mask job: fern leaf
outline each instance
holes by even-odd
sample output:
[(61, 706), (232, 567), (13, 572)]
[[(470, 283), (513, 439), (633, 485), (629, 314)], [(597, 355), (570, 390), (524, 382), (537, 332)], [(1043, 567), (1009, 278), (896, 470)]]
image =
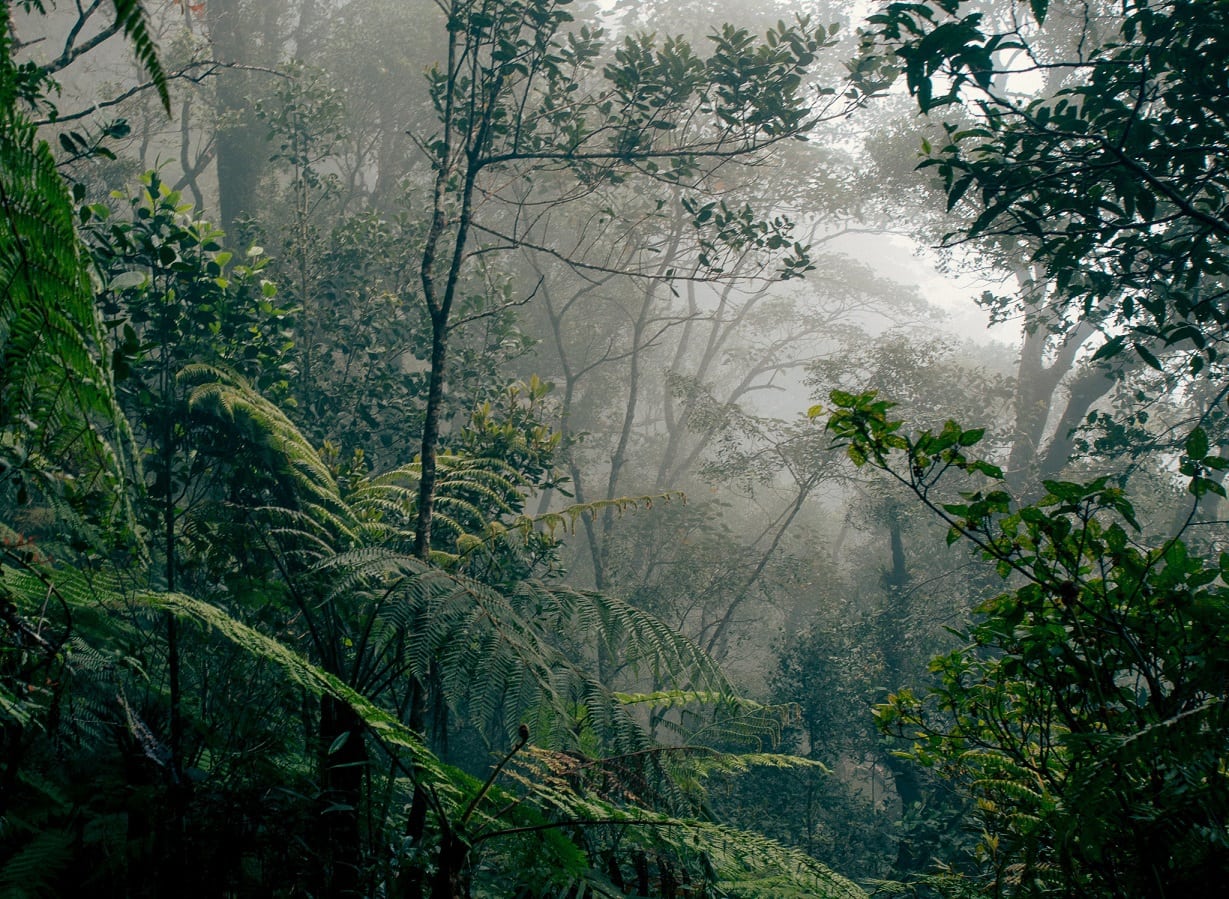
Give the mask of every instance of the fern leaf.
[[(122, 483), (128, 430), (116, 402), (103, 336), (73, 215), (73, 205), (46, 143), (37, 139), (34, 127), (6, 103), (0, 106), (0, 228), (5, 236), (0, 242), (0, 361), (4, 374), (0, 389), (0, 432), (14, 435), (7, 442), (26, 457), (20, 460), (35, 479), (77, 462), (87, 465), (83, 482), (86, 489), (98, 486), (100, 477), (114, 484)], [(100, 426), (120, 438), (118, 443), (105, 438)], [(8, 76), (9, 61), (5, 58), (0, 80)]]
[(419, 769), (431, 775), (436, 782), (437, 790), (448, 791), (455, 772), (445, 768), (425, 746), (417, 735), (392, 714), (379, 707), (333, 675), (313, 664), (285, 645), (241, 622), (214, 606), (183, 594), (163, 593), (142, 593), (135, 598), (149, 607), (171, 612), (181, 619), (193, 621), (212, 630), (257, 658), (280, 668), (291, 681), (317, 696), (328, 694), (350, 705), (373, 735), (391, 745), (407, 750)]
[(36, 833), (32, 839), (10, 857), (0, 868), (0, 895), (8, 897), (39, 897), (56, 895), (55, 876), (71, 861), (73, 836), (70, 831), (51, 829)]
[(170, 101), (166, 74), (159, 59), (157, 47), (149, 28), (147, 15), (140, 0), (113, 0), (117, 24), (129, 40), (135, 57), (150, 77), (165, 110), (170, 113)]

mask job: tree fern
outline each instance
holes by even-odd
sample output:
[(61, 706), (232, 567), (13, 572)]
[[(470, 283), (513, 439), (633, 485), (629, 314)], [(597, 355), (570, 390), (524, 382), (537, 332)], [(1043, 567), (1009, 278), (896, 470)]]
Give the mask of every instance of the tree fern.
[(73, 225), (73, 206), (46, 143), (36, 140), (34, 128), (10, 109), (0, 109), (0, 213), (6, 234), (0, 245), (0, 354), (5, 374), (0, 389), (0, 429), (8, 435), (6, 454), (19, 453), (26, 471), (58, 468), (62, 459), (89, 458), (98, 472), (119, 478), (119, 452), (99, 427), (118, 431), (118, 414), (86, 268)]
[[(74, 224), (74, 206), (49, 148), (16, 106), (21, 93), (19, 69), (12, 59), (7, 3), (0, 12), (0, 366), (0, 485), (19, 476), (53, 493), (70, 484), (77, 496), (103, 486), (114, 502), (123, 500), (122, 482), (127, 430), (116, 401), (101, 324), (94, 302), (86, 261)], [(136, 34), (140, 33), (130, 8), (126, 13)]]
[[(336, 555), (319, 566), (337, 577), (329, 602), (341, 602), (358, 588), (365, 592), (376, 620), (367, 648), (374, 657), (392, 651), (405, 653), (405, 674), (424, 678), (434, 664), (440, 669), (442, 687), (452, 708), (490, 735), (512, 733), (522, 720), (533, 719), (539, 741), (575, 744), (578, 715), (601, 718), (602, 733), (636, 735), (635, 745), (643, 746), (641, 730), (618, 695), (598, 683), (593, 672), (599, 653), (626, 660), (630, 673), (704, 691), (705, 697), (730, 696), (734, 692), (718, 667), (698, 648), (665, 625), (615, 598), (526, 580), (503, 592), (462, 576), (427, 567), (406, 553), (369, 548)], [(560, 634), (584, 634), (591, 642), (561, 641)]]
[(306, 527), (305, 534), (329, 542), (335, 549), (352, 545), (356, 539), (355, 529), (358, 523), (349, 506), (341, 500), (337, 483), (317, 452), (306, 440), (281, 409), (263, 397), (237, 375), (220, 368), (198, 364), (189, 366), (180, 375), (181, 380), (193, 387), (190, 397), (191, 411), (222, 424), (256, 456), (256, 464), (265, 466), (273, 484), (278, 486), (286, 508), (302, 513), (297, 522)]
[[(522, 580), (501, 591), (473, 579), (429, 567), (406, 551), (414, 518), (415, 468), (411, 466), (360, 481), (345, 499), (321, 458), (284, 414), (235, 375), (197, 365), (182, 376), (195, 384), (191, 408), (230, 428), (280, 486), (277, 492), (291, 503), (278, 530), (276, 506), (264, 511), (265, 534), (291, 536), (282, 549), (333, 546), (304, 576), (327, 605), (362, 613), (346, 627), (346, 638), (376, 658), (387, 652), (404, 653), (403, 676), (426, 677), (434, 663), (441, 666), (443, 687), (451, 705), (489, 733), (514, 731), (522, 715), (540, 715), (534, 704), (543, 702), (564, 714), (582, 693), (592, 702), (601, 693), (589, 672), (557, 642), (559, 633), (593, 634), (590, 663), (601, 653), (620, 659), (629, 677), (675, 678), (675, 687), (733, 693), (719, 668), (702, 652), (663, 623), (615, 598)], [(519, 505), (517, 474), (497, 460), (443, 456), (440, 467), (439, 495), (444, 509), (450, 499), (477, 519), (457, 524), (458, 529), (484, 531), (483, 522)], [(382, 665), (358, 658), (352, 685), (364, 690)], [(605, 690), (603, 718), (609, 725), (629, 718), (617, 699)], [(564, 674), (571, 679), (567, 692), (558, 688)]]
[[(521, 515), (523, 478), (499, 460), (441, 456), (438, 506), (457, 552), (440, 551), (433, 565), (412, 553), (418, 471), (415, 465), (347, 481), (345, 495), (324, 461), (281, 412), (234, 375), (196, 367), (184, 374), (195, 386), (191, 399), (193, 413), (232, 433), (237, 455), (253, 453), (274, 497), (285, 504), (250, 509), (272, 551), (292, 561), (280, 568), (298, 587), (300, 615), (316, 634), (333, 629), (313, 660), (207, 604), (180, 595), (148, 594), (142, 601), (201, 622), (260, 659), (278, 665), (292, 681), (317, 695), (328, 694), (351, 705), (372, 737), (416, 760), (415, 781), (428, 792), (445, 837), (473, 811), (469, 839), (487, 842), (510, 828), (541, 832), (573, 819), (584, 830), (590, 822), (612, 822), (638, 830), (628, 844), (711, 868), (713, 878), (739, 884), (730, 895), (859, 895), (855, 888), (800, 854), (694, 817), (705, 805), (696, 780), (763, 764), (790, 765), (799, 761), (763, 754), (736, 761), (718, 751), (720, 742), (772, 743), (781, 729), (781, 712), (733, 699), (736, 692), (710, 657), (667, 625), (614, 597), (550, 584), (527, 576), (493, 585), (461, 573), (461, 561), (475, 548), (600, 512), (586, 507), (543, 521)], [(481, 807), (461, 804), (461, 796), (475, 787), (438, 762), (389, 706), (407, 683), (431, 683), (452, 712), (499, 747), (526, 725), (534, 744), (515, 765), (523, 796), (496, 790)], [(684, 719), (662, 719), (675, 745), (662, 746), (652, 738), (641, 709), (650, 704), (687, 712), (710, 744), (688, 744)], [(604, 681), (609, 678), (645, 693), (617, 692)], [(638, 501), (615, 502), (621, 511)]]
[[(532, 750), (510, 772), (511, 779), (533, 795), (538, 807), (548, 812), (560, 828), (569, 823), (585, 825), (591, 851), (602, 853), (604, 842), (617, 841), (621, 853), (628, 857), (636, 852), (671, 856), (700, 883), (701, 893), (737, 897), (812, 897), (816, 899), (864, 899), (866, 894), (854, 884), (798, 850), (786, 847), (768, 838), (700, 818), (665, 815), (627, 802), (594, 794), (578, 771), (585, 761), (541, 750)], [(496, 819), (488, 819), (474, 842), (493, 842), (516, 835), (518, 829)]]

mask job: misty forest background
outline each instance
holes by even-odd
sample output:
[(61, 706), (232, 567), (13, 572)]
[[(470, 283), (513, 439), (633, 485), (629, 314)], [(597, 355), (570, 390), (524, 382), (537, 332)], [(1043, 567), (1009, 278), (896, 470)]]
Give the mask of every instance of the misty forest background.
[(923, 0), (919, 3), (506, 0), (4, 0), (0, 41), (0, 887), (3, 896), (738, 897), (1218, 895), (1229, 872), (1229, 536), (1224, 518), (1229, 260), (1229, 4), (1218, 0)]

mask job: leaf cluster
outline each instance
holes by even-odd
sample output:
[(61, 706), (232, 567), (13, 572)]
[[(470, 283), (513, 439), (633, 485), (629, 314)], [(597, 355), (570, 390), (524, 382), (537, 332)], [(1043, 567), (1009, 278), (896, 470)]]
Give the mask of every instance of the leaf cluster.
[[(1012, 587), (978, 606), (976, 623), (958, 634), (965, 645), (931, 662), (936, 684), (921, 698), (908, 690), (896, 694), (876, 712), (883, 729), (913, 742), (906, 755), (950, 778), (976, 801), (986, 876), (998, 888), (1029, 896), (1076, 890), (1085, 895), (1138, 895), (1159, 886), (1166, 893), (1210, 888), (1229, 851), (1220, 824), (1229, 805), (1229, 785), (1221, 772), (1229, 743), (1229, 721), (1222, 702), (1229, 661), (1223, 647), (1229, 623), (1228, 559), (1214, 564), (1191, 552), (1179, 536), (1147, 544), (1126, 493), (1103, 478), (1087, 483), (1046, 481), (1046, 494), (1034, 504), (1019, 504), (995, 484), (1003, 479), (996, 467), (967, 455), (982, 435), (950, 423), (938, 433), (905, 434), (874, 394), (834, 396), (829, 429), (857, 461), (883, 469), (910, 489), (951, 527), (950, 539), (973, 543)], [(964, 502), (938, 504), (927, 494), (949, 470), (987, 478), (992, 487), (964, 492)], [(1199, 466), (1221, 466), (1200, 430), (1188, 442), (1187, 468), (1195, 496), (1207, 491)]]
[[(1000, 31), (955, 0), (930, 3), (893, 3), (873, 19), (879, 36), (903, 63), (909, 88), (925, 112), (965, 100), (974, 124), (946, 124), (944, 143), (924, 146), (923, 168), (932, 169), (944, 183), (949, 209), (968, 206), (972, 222), (946, 237), (950, 243), (991, 237), (1028, 254), (1054, 281), (1065, 305), (1088, 316), (1101, 307), (1113, 308), (1119, 330), (1099, 349), (1098, 358), (1109, 358), (1132, 346), (1150, 367), (1163, 366), (1148, 344), (1195, 348), (1189, 367), (1194, 374), (1218, 358), (1224, 330), (1225, 240), (1228, 235), (1225, 131), (1229, 116), (1224, 95), (1210, 73), (1223, 69), (1229, 56), (1229, 19), (1223, 6), (1178, 0), (1139, 0), (1125, 4), (1112, 22), (1113, 33), (1078, 56), (1049, 60), (1021, 30)], [(1024, 72), (1064, 75), (1055, 94), (1020, 102), (1010, 93), (1012, 78)], [(1039, 28), (1045, 23), (1046, 3), (1031, 4)], [(1011, 59), (1024, 59), (1025, 65), (1012, 68)]]

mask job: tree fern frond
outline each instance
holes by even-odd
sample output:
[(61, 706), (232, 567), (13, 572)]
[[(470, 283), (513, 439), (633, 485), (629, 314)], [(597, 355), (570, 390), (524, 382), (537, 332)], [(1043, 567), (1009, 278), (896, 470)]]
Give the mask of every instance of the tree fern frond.
[(52, 828), (39, 831), (0, 865), (0, 895), (17, 899), (21, 897), (48, 897), (57, 895), (56, 877), (71, 860), (74, 836), (71, 831)]
[(230, 427), (247, 445), (260, 452), (270, 471), (283, 486), (286, 497), (299, 509), (308, 513), (319, 525), (336, 536), (336, 549), (343, 549), (355, 543), (357, 521), (349, 506), (341, 499), (337, 483), (317, 452), (285, 414), (237, 375), (217, 367), (198, 364), (186, 367), (180, 375), (181, 380), (192, 386), (188, 405), (197, 414), (215, 418)]
[(166, 593), (141, 593), (135, 599), (150, 607), (171, 612), (181, 619), (195, 621), (238, 646), (255, 658), (277, 666), (292, 682), (317, 696), (328, 694), (348, 704), (359, 716), (372, 735), (388, 744), (407, 751), (417, 767), (432, 778), (436, 789), (444, 793), (455, 792), (459, 789), (455, 784), (456, 770), (445, 767), (425, 746), (417, 735), (392, 714), (379, 707), (336, 677), (310, 662), (282, 643), (237, 620), (217, 607), (182, 594)]
[(159, 59), (157, 47), (149, 28), (147, 17), (143, 4), (140, 0), (113, 0), (117, 24), (130, 41), (134, 55), (151, 79), (164, 108), (170, 114), (170, 105), (167, 77)]
[(662, 493), (604, 499), (570, 505), (561, 510), (533, 516), (523, 515), (518, 517), (507, 526), (511, 529), (524, 531), (541, 530), (552, 536), (561, 530), (569, 534), (575, 534), (577, 525), (586, 517), (596, 519), (598, 515), (609, 510), (620, 516), (636, 509), (651, 510), (656, 502), (686, 501), (685, 495), (679, 491), (668, 491)]
[(0, 684), (0, 719), (4, 718), (21, 727), (37, 726), (36, 714), (41, 710), (41, 706), (33, 704), (25, 697), (20, 697), (9, 690), (4, 684)]
[(658, 726), (676, 735), (678, 741), (693, 745), (727, 746), (732, 743), (740, 745), (757, 747), (778, 745), (784, 728), (797, 714), (792, 706), (768, 706), (734, 694), (678, 689), (636, 694), (616, 693), (616, 697), (626, 705), (649, 705), (657, 712)]
[[(0, 433), (13, 435), (4, 442), (20, 456), (6, 461), (10, 464), (37, 461), (26, 466), (36, 482), (41, 474), (69, 468), (87, 490), (105, 486), (110, 497), (123, 498), (125, 492), (108, 488), (122, 482), (129, 433), (116, 401), (102, 330), (74, 222), (74, 208), (47, 144), (37, 139), (34, 127), (6, 103), (0, 105), (0, 227), (8, 237), (0, 242), (0, 361), (4, 374), (0, 389)], [(6, 54), (0, 80), (7, 78), (9, 62)], [(84, 479), (72, 468), (85, 465)], [(107, 439), (100, 426), (116, 437)]]
[[(446, 548), (449, 542), (467, 546), (485, 532), (489, 523), (503, 516), (512, 516), (522, 507), (527, 483), (522, 475), (501, 459), (444, 454), (438, 459), (433, 522), (438, 563), (450, 567), (455, 563), (457, 554)], [(414, 529), (417, 510), (420, 465), (417, 462), (359, 481), (346, 497), (356, 517), (363, 521), (380, 522), (387, 528), (383, 538), (386, 542), (409, 538)]]
[[(425, 564), (410, 555), (383, 548), (364, 548), (341, 553), (312, 569), (329, 580), (328, 602), (344, 603), (361, 593), (373, 619), (367, 650), (374, 653), (394, 652), (408, 675), (420, 678), (437, 675), (448, 704), (462, 717), (499, 741), (526, 720), (534, 722), (535, 739), (561, 746), (574, 745), (586, 733), (599, 733), (619, 750), (641, 749), (649, 744), (638, 720), (615, 693), (595, 679), (593, 661), (602, 653), (630, 660), (643, 676), (710, 696), (731, 696), (735, 693), (716, 664), (694, 645), (662, 623), (614, 598), (523, 581), (505, 592)], [(584, 635), (588, 649), (559, 641), (562, 634)]]
[(450, 582), (449, 577), (409, 554), (382, 546), (364, 546), (337, 553), (319, 563), (313, 570), (323, 574), (328, 573), (343, 579), (333, 584), (333, 594), (352, 588), (360, 581), (367, 578), (432, 578)]
[[(639, 848), (652, 853), (671, 852), (683, 858), (702, 856), (714, 885), (724, 895), (744, 897), (811, 897), (815, 899), (865, 899), (866, 895), (859, 887), (798, 850), (786, 847), (764, 836), (732, 828), (709, 821), (672, 816), (599, 798), (582, 792), (576, 766), (584, 763), (573, 757), (532, 749), (508, 772), (511, 779), (532, 796), (542, 810), (559, 822), (575, 822), (595, 827), (605, 823), (617, 825), (623, 851)], [(499, 839), (501, 824), (491, 821), (481, 839)]]

